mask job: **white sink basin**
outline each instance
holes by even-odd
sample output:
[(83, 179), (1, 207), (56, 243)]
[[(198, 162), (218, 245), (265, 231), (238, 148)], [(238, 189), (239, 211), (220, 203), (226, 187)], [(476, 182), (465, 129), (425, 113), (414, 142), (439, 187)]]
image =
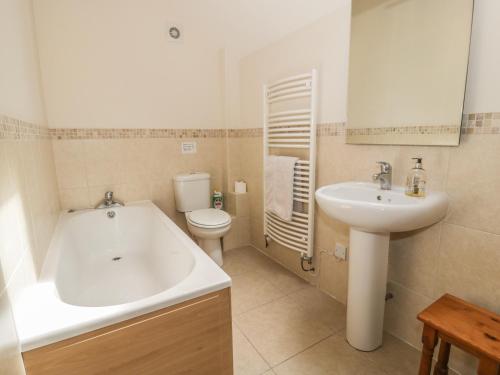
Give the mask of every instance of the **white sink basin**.
[(448, 198), (446, 194), (441, 192), (429, 192), (425, 198), (410, 197), (405, 195), (403, 187), (394, 187), (390, 190), (381, 190), (377, 184), (358, 182), (347, 182), (324, 186), (316, 191), (316, 199), (320, 207), (331, 217), (346, 223), (359, 230), (370, 232), (397, 232), (413, 230), (434, 224), (445, 217), (448, 206)]
[(330, 217), (344, 222), (350, 225), (350, 241), (348, 257), (349, 261), (346, 335), (348, 342), (354, 347), (363, 351), (375, 350), (382, 345), (389, 248), (390, 232), (396, 232), (413, 230), (433, 224), (445, 217), (448, 206), (448, 198), (446, 194), (437, 192), (429, 192), (425, 198), (407, 197), (402, 187), (395, 187), (391, 190), (381, 190), (377, 184), (357, 182), (347, 182), (322, 187), (315, 192), (318, 204)]

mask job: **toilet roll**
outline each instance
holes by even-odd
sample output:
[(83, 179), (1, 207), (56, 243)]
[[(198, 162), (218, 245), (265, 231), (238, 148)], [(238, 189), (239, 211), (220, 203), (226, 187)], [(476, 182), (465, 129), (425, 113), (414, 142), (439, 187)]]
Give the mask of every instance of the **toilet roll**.
[(246, 193), (247, 189), (246, 184), (244, 181), (235, 181), (235, 185), (234, 189), (235, 193)]

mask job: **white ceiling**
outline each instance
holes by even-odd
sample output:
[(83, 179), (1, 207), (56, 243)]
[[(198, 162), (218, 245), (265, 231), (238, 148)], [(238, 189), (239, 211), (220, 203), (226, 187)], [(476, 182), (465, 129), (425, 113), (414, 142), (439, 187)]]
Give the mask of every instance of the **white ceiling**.
[(338, 8), (350, 4), (351, 0), (170, 0), (169, 8), (174, 10), (174, 14), (178, 14), (182, 18), (196, 18), (199, 24), (206, 25), (207, 31), (219, 36), (221, 44), (233, 51), (236, 55), (243, 56), (248, 54), (284, 37), (288, 34), (301, 28), (334, 11)]

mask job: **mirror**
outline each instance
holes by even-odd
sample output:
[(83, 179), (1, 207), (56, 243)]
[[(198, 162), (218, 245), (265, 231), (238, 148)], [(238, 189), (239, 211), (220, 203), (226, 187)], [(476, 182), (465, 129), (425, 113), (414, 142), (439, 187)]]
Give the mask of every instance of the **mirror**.
[(346, 143), (363, 144), (438, 145), (459, 145), (468, 60), (473, 8), (473, 0), (352, 0), (351, 37), (349, 71)]

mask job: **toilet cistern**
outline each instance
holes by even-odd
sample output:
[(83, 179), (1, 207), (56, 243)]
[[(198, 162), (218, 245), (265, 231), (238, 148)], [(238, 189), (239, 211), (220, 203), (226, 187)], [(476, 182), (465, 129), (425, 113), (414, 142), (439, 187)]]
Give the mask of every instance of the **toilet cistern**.
[(382, 345), (383, 329), (388, 263), (390, 232), (410, 231), (431, 225), (445, 218), (448, 206), (448, 196), (441, 192), (429, 192), (425, 198), (418, 198), (406, 196), (404, 187), (397, 186), (387, 189), (392, 171), (387, 164), (381, 164), (381, 187), (374, 183), (352, 182), (345, 182), (322, 187), (316, 191), (316, 199), (321, 209), (329, 216), (350, 225), (350, 243), (347, 309), (347, 325), (346, 334), (348, 342), (354, 347), (363, 351), (373, 351)]
[(189, 232), (194, 236), (199, 246), (221, 267), (223, 263), (221, 239), (231, 228), (231, 216), (223, 210), (211, 208), (210, 197), (210, 175), (207, 173), (187, 173), (185, 174), (180, 174), (174, 177), (174, 191), (176, 207), (177, 211), (185, 213), (186, 220)]

